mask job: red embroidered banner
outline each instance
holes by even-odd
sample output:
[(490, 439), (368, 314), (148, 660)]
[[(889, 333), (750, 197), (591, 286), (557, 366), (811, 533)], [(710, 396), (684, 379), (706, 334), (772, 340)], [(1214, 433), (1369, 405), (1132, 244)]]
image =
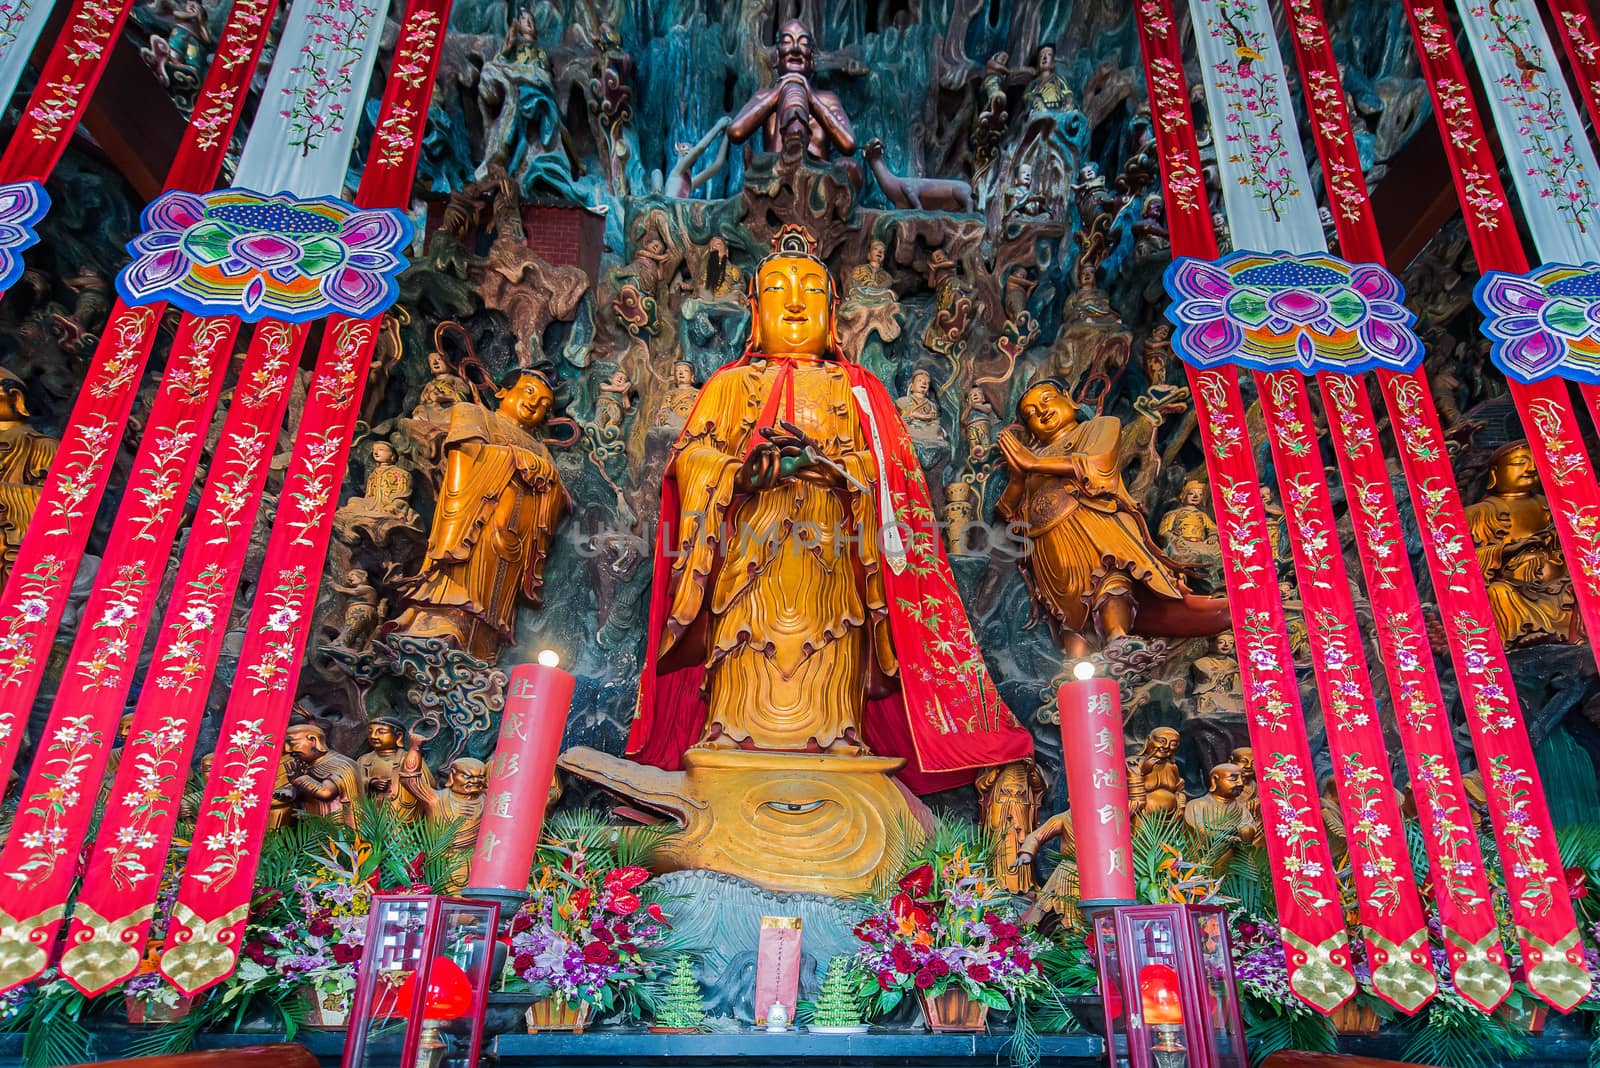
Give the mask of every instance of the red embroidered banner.
[(1565, 51), (1571, 63), (1579, 91), (1592, 122), (1600, 130), (1600, 36), (1597, 32), (1593, 16), (1585, 0), (1547, 0)]
[[(224, 979), (235, 967), (285, 728), (291, 711), (311, 614), (317, 596), (335, 509), (381, 316), (363, 320), (330, 318), (280, 499), (285, 503), (274, 522), (235, 678), (177, 902), (170, 918), (161, 971), (183, 993), (194, 994)], [(408, 201), (451, 0), (411, 0), (404, 16), (372, 146), (357, 200), (360, 207), (398, 206)]]
[(78, 851), (92, 813), (107, 760), (186, 498), (227, 369), (237, 324), (233, 319), (185, 319), (180, 328), (124, 493), (54, 701), (0, 858), (0, 991), (13, 988), (43, 972), (77, 867)]
[[(1567, 1012), (1588, 993), (1590, 982), (1572, 904), (1561, 883), (1562, 868), (1548, 809), (1521, 713), (1426, 380), (1420, 375), (1379, 375), (1397, 435), (1420, 526), (1488, 800), (1530, 988), (1554, 1007)], [(1406, 8), (1480, 270), (1525, 271), (1527, 266), (1441, 0), (1412, 0)], [(1583, 453), (1563, 381), (1548, 381), (1532, 388), (1512, 384), (1514, 399), (1531, 430), (1529, 446), (1546, 477), (1564, 547), (1573, 562), (1585, 560), (1580, 534), (1597, 526), (1594, 478)], [(1345, 240), (1357, 243), (1376, 233), (1364, 195), (1335, 211), (1335, 217), (1358, 212), (1366, 221)], [(1578, 501), (1563, 493), (1556, 471), (1588, 484)], [(1594, 567), (1573, 566), (1576, 587), (1595, 582)], [(1334, 110), (1343, 114), (1342, 95)]]
[[(1426, 632), (1415, 582), (1400, 531), (1398, 509), (1364, 379), (1325, 372), (1318, 376), (1386, 669), (1394, 712), (1424, 832), (1434, 898), (1457, 991), (1488, 1012), (1508, 994), (1511, 986), (1487, 877)], [(1330, 203), (1346, 255), (1359, 262), (1384, 262), (1346, 109), (1342, 81), (1318, 0), (1287, 0), (1286, 9), (1313, 132), (1323, 163)], [(1449, 577), (1433, 571), (1434, 585), (1447, 584)]]
[(43, 181), (49, 177), (75, 131), (111, 55), (113, 45), (126, 20), (133, 0), (77, 0), (53, 47), (0, 162), (0, 181)]
[[(78, 894), (60, 967), (63, 978), (91, 997), (135, 973), (141, 961), (197, 735), (222, 646), (226, 622), (245, 563), (249, 541), (307, 328), (268, 321), (255, 331), (211, 466), (146, 677), (109, 794), (103, 827)], [(31, 940), (49, 946), (52, 929)]]
[[(10, 575), (0, 599), (0, 780), (12, 769), (73, 578), (81, 561), (88, 532), (111, 473), (111, 461), (119, 445), (165, 306), (127, 307), (119, 300), (114, 305)], [(168, 180), (168, 189), (206, 189), (212, 185), (220, 168), (261, 49), (271, 25), (272, 0), (236, 0), (198, 99), (210, 103), (196, 107)]]
[(1381, 725), (1308, 398), (1305, 379), (1297, 370), (1255, 375), (1288, 524), (1291, 547), (1350, 858), (1350, 869), (1374, 992), (1406, 1013), (1415, 1013), (1437, 989), (1425, 917), (1410, 859)]
[[(1187, 368), (1197, 407), (1223, 552), (1225, 579), (1241, 654), (1240, 663), (1249, 730), (1262, 788), (1262, 818), (1292, 990), (1309, 1004), (1329, 1013), (1356, 991), (1331, 855), (1322, 823), (1267, 526), (1235, 372), (1231, 368), (1201, 371)], [(1169, 0), (1139, 0), (1136, 15), (1168, 203), (1173, 253), (1215, 260), (1217, 253), (1192, 122), (1181, 49)]]

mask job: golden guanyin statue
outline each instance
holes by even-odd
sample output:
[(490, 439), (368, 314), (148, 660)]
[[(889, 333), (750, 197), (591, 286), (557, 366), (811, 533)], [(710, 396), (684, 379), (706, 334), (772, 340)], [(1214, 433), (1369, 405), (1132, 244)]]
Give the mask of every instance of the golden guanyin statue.
[(1504, 445), (1491, 456), (1491, 474), (1484, 498), (1465, 509), (1498, 630), (1506, 644), (1515, 646), (1574, 640), (1579, 625), (1570, 575), (1562, 555), (1546, 498), (1540, 493), (1537, 469), (1526, 441)]
[(58, 447), (58, 440), (33, 429), (29, 422), (30, 415), (24, 397), (24, 382), (10, 371), (0, 370), (0, 585), (8, 577), (24, 535), (38, 503), (41, 490)]
[(1058, 379), (1046, 378), (1035, 383), (1021, 396), (1017, 411), (1030, 440), (1010, 428), (1001, 434), (998, 445), (1010, 470), (1010, 481), (995, 509), (1002, 519), (1024, 525), (1032, 547), (1023, 564), (1032, 597), (1050, 616), (1068, 653), (1079, 656), (1088, 651), (1086, 632), (1094, 631), (1104, 643), (1135, 633), (1170, 636), (1200, 636), (1218, 633), (1230, 626), (1226, 600), (1190, 594), (1179, 565), (1157, 547), (1144, 518), (1122, 481), (1121, 426), (1113, 416), (1080, 419), (1079, 408)]
[(405, 611), (384, 629), (419, 637), (441, 637), (483, 660), (493, 662), (502, 645), (514, 641), (514, 617), (519, 595), (537, 606), (542, 600), (543, 567), (554, 530), (568, 506), (567, 494), (546, 447), (537, 435), (555, 403), (552, 385), (540, 372), (518, 369), (500, 392), (500, 406), (493, 411), (478, 403), (454, 404), (445, 445), (444, 470), (422, 570), (405, 591)]
[(691, 747), (903, 758), (905, 782), (919, 793), (971, 782), (980, 769), (1029, 757), (1032, 738), (1001, 701), (977, 648), (932, 518), (930, 495), (895, 402), (873, 374), (840, 356), (834, 330), (835, 286), (808, 232), (785, 225), (755, 274), (753, 331), (744, 357), (709, 378), (671, 454), (664, 483), (647, 660), (627, 753), (646, 763), (676, 770)]

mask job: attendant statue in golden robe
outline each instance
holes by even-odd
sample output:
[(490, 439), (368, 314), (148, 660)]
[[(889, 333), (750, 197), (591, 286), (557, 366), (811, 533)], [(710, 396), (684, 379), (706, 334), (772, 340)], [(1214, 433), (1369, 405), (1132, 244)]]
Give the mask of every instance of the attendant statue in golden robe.
[(37, 506), (41, 490), (58, 447), (58, 440), (34, 429), (28, 422), (30, 417), (24, 397), (24, 383), (10, 371), (0, 370), (0, 586), (8, 577), (24, 535)]
[(1538, 473), (1526, 441), (1501, 446), (1491, 457), (1491, 474), (1484, 498), (1465, 509), (1498, 630), (1507, 645), (1518, 646), (1575, 640), (1579, 625), (1570, 575), (1560, 548), (1546, 499), (1539, 491)]
[(387, 629), (416, 637), (441, 637), (484, 661), (493, 662), (502, 646), (514, 640), (514, 617), (519, 595), (538, 607), (542, 599), (543, 567), (555, 527), (567, 508), (567, 494), (546, 447), (537, 435), (555, 403), (552, 385), (541, 373), (518, 369), (500, 392), (500, 406), (493, 411), (477, 403), (454, 404), (445, 445), (444, 471), (422, 570), (405, 591), (406, 609)]
[(1032, 596), (1053, 622), (1070, 656), (1088, 652), (1087, 631), (1106, 643), (1134, 633), (1171, 636), (1198, 636), (1218, 633), (1230, 624), (1225, 599), (1191, 595), (1179, 564), (1158, 549), (1143, 517), (1128, 493), (1121, 477), (1120, 424), (1112, 416), (1081, 420), (1078, 407), (1059, 380), (1048, 377), (1033, 384), (1020, 398), (1017, 410), (1028, 437), (1009, 427), (997, 442), (1012, 476), (995, 510), (1004, 521), (1023, 524), (1032, 547), (1022, 563)]
[(288, 769), (286, 786), (281, 789), (285, 800), (293, 800), (305, 814), (333, 816), (353, 825), (356, 800), (362, 793), (355, 761), (330, 749), (322, 728), (312, 724), (302, 723), (288, 726), (285, 737), (285, 752), (293, 758)]
[(627, 752), (646, 763), (676, 769), (688, 747), (899, 756), (911, 763), (901, 776), (913, 787), (945, 788), (971, 781), (980, 769), (1029, 757), (1032, 739), (1000, 700), (975, 643), (936, 529), (914, 530), (915, 515), (933, 515), (928, 490), (895, 403), (881, 382), (859, 365), (840, 358), (834, 331), (835, 288), (808, 232), (786, 225), (755, 272), (753, 334), (745, 356), (706, 382), (670, 458), (664, 488), (647, 668)]
[(1139, 755), (1128, 760), (1129, 803), (1130, 815), (1136, 819), (1148, 812), (1171, 811), (1181, 816), (1188, 802), (1182, 773), (1175, 758), (1181, 735), (1171, 727), (1157, 727), (1149, 733)]

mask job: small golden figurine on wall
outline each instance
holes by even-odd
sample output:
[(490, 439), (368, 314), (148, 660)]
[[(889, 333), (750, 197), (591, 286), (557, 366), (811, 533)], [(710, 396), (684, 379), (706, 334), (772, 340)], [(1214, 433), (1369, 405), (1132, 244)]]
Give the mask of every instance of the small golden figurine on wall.
[(1150, 732), (1140, 753), (1128, 761), (1129, 797), (1129, 813), (1136, 819), (1146, 813), (1168, 811), (1182, 815), (1188, 801), (1182, 773), (1175, 758), (1180, 739), (1178, 731), (1169, 727), (1158, 727)]

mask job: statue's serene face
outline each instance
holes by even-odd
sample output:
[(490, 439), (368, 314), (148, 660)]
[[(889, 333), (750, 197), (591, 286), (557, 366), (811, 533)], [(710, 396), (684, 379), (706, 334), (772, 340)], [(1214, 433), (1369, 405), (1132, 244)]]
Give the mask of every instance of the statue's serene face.
[(1177, 732), (1168, 728), (1159, 728), (1149, 736), (1148, 748), (1149, 754), (1160, 760), (1167, 760), (1172, 758), (1176, 751), (1179, 741)]
[(1494, 488), (1501, 492), (1527, 492), (1538, 486), (1538, 475), (1530, 451), (1523, 446), (1511, 450), (1503, 456), (1494, 468)]
[(1230, 656), (1234, 655), (1236, 648), (1236, 643), (1233, 635), (1226, 633), (1218, 635), (1215, 641), (1215, 650), (1221, 655), (1226, 656)]
[(874, 241), (869, 245), (868, 254), (868, 260), (872, 267), (877, 268), (881, 268), (886, 254), (886, 247), (882, 241)]
[(1191, 507), (1200, 507), (1205, 499), (1206, 487), (1204, 483), (1194, 482), (1187, 482), (1182, 489), (1180, 499), (1181, 504)]
[(535, 429), (543, 423), (555, 401), (551, 388), (539, 377), (526, 374), (519, 377), (515, 384), (507, 389), (501, 399), (500, 410), (526, 429)]
[(1074, 405), (1057, 387), (1049, 383), (1044, 383), (1031, 388), (1022, 398), (1018, 408), (1019, 414), (1030, 433), (1039, 441), (1045, 444), (1051, 443), (1064, 431), (1075, 423)]
[(0, 420), (16, 421), (25, 417), (24, 405), (20, 388), (13, 386), (0, 387)]
[(757, 303), (756, 316), (758, 349), (768, 354), (821, 356), (828, 351), (832, 312), (828, 279), (823, 265), (809, 258), (784, 256), (768, 260), (762, 267), (757, 280)]
[(811, 35), (805, 25), (797, 20), (790, 20), (780, 27), (777, 42), (777, 48), (780, 70), (786, 73), (797, 73), (809, 75), (813, 69), (813, 49)]
[(920, 398), (927, 396), (931, 385), (931, 377), (927, 372), (919, 371), (913, 375), (909, 385), (911, 395)]
[(400, 738), (391, 725), (383, 723), (371, 723), (368, 729), (368, 741), (374, 750), (381, 751), (392, 751), (398, 749), (400, 744)]
[(694, 370), (689, 364), (679, 363), (673, 366), (674, 385), (678, 387), (693, 387)]
[(1220, 798), (1228, 801), (1238, 797), (1242, 792), (1244, 783), (1242, 775), (1237, 767), (1220, 766), (1213, 770), (1211, 778), (1212, 792)]
[(1254, 777), (1253, 748), (1237, 748), (1230, 755), (1230, 762), (1239, 767), (1243, 779), (1248, 780)]

